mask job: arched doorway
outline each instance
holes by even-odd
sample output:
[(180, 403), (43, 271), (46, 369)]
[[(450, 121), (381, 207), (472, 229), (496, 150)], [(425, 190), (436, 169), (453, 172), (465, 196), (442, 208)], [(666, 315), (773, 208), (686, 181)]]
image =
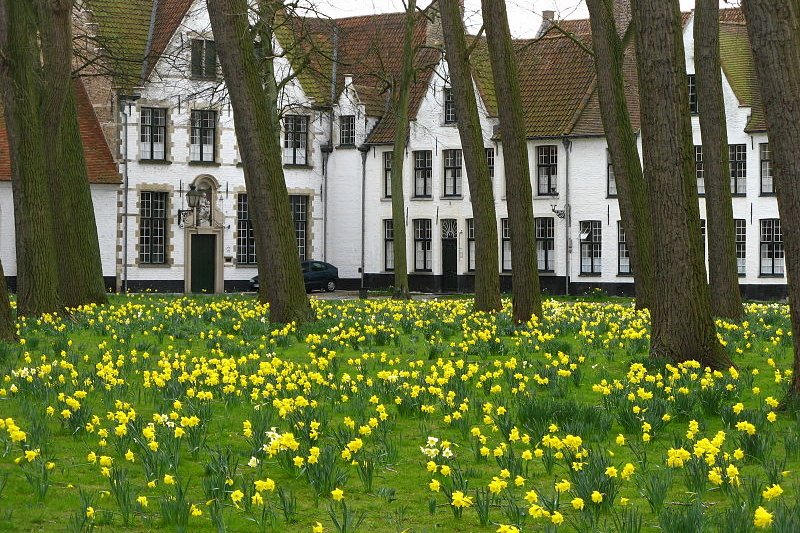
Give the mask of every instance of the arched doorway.
[(184, 227), (185, 257), (185, 293), (224, 293), (223, 254), (224, 214), (218, 206), (218, 198), (219, 184), (212, 175), (199, 175), (189, 187), (195, 188), (200, 194), (197, 206)]

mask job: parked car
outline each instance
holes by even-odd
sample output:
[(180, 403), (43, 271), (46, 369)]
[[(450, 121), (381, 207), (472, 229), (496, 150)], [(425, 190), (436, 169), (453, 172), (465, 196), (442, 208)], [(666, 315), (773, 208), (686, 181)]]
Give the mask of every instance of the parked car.
[[(338, 274), (338, 269), (334, 266), (328, 263), (320, 261), (303, 261), (301, 264), (305, 286), (307, 292), (314, 290), (324, 290), (328, 292), (334, 292), (339, 281)], [(250, 285), (252, 289), (257, 291), (259, 288), (259, 275), (250, 279)]]

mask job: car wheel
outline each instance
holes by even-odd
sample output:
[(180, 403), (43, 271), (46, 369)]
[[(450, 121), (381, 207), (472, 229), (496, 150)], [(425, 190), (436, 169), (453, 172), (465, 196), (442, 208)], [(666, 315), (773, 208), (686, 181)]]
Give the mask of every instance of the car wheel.
[(336, 288), (336, 284), (335, 280), (329, 280), (326, 285), (326, 291), (329, 292), (334, 292)]

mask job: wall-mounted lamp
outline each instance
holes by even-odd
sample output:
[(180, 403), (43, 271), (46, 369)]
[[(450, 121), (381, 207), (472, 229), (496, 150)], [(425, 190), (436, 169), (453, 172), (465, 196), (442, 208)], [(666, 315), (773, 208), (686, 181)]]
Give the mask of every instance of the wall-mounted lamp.
[(555, 204), (551, 204), (551, 209), (554, 214), (560, 219), (565, 219), (566, 215), (566, 210), (564, 209), (557, 209), (557, 205)]

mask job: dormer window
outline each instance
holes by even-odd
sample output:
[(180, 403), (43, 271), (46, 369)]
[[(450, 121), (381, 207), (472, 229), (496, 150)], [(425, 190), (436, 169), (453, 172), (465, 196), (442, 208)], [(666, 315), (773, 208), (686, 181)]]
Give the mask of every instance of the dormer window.
[(347, 146), (351, 146), (355, 145), (355, 115), (344, 115), (340, 117), (340, 145)]
[(446, 87), (443, 89), (444, 99), (444, 120), (445, 124), (451, 124), (456, 123), (457, 119), (454, 99), (453, 90), (451, 87)]
[(688, 74), (687, 77), (690, 113), (694, 115), (698, 114), (699, 110), (696, 86), (696, 78), (695, 74)]
[(217, 64), (215, 43), (213, 40), (197, 39), (191, 39), (191, 76), (194, 78), (201, 78), (212, 79), (217, 77)]

